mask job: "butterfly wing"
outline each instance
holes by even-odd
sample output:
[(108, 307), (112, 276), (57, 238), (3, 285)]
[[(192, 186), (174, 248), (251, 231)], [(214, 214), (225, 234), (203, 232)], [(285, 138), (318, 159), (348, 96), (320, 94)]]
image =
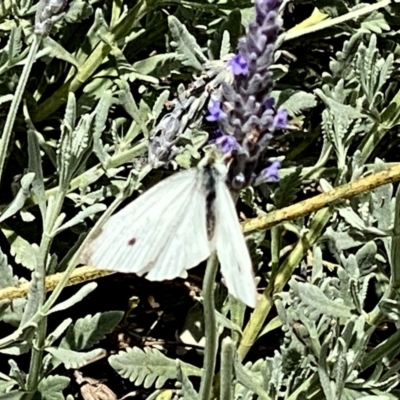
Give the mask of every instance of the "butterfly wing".
[(215, 244), (219, 261), (221, 266), (221, 271), (228, 289), (229, 293), (247, 305), (254, 308), (256, 305), (257, 295), (251, 260), (247, 246), (237, 216), (234, 204), (230, 192), (222, 178), (216, 181), (215, 218), (216, 218), (215, 237)]
[(147, 278), (154, 280), (172, 279), (178, 276), (184, 276), (186, 269), (193, 267), (208, 257), (210, 253), (210, 247), (207, 237), (205, 195), (199, 170), (193, 169), (175, 175), (160, 182), (106, 221), (98, 235), (88, 244), (83, 253), (82, 262), (101, 268), (121, 272), (131, 272), (142, 275), (148, 272)]

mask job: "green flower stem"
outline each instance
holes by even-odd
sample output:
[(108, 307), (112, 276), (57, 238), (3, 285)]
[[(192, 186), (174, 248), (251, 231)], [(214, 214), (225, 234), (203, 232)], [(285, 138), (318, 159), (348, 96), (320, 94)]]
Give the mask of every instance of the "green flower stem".
[[(50, 215), (46, 216), (44, 224), (43, 234), (39, 249), (39, 259), (34, 273), (35, 277), (31, 286), (30, 290), (34, 291), (33, 295), (40, 296), (38, 303), (38, 309), (42, 308), (45, 300), (45, 295), (46, 291), (45, 287), (46, 267), (52, 241), (52, 232), (55, 227), (57, 219), (61, 212), (65, 197), (66, 192), (60, 188), (50, 210)], [(27, 382), (27, 393), (24, 397), (24, 400), (28, 400), (33, 397), (39, 381), (47, 329), (47, 317), (42, 317), (38, 323), (38, 327), (36, 331), (36, 336), (33, 343), (29, 372)]]
[(22, 98), (29, 76), (32, 67), (41, 42), (41, 36), (35, 35), (24, 67), (11, 103), (0, 141), (0, 184), (2, 179), (10, 141), (13, 128), (18, 109), (21, 102)]
[(218, 260), (215, 252), (213, 252), (209, 258), (207, 264), (203, 284), (203, 296), (204, 320), (206, 344), (205, 348), (203, 366), (203, 373), (200, 386), (199, 396), (200, 400), (210, 400), (211, 397), (216, 360), (218, 335), (217, 334), (217, 326), (216, 322), (214, 298), (214, 288), (218, 265)]
[(220, 384), (220, 400), (232, 400), (234, 397), (234, 389), (232, 384), (233, 376), (233, 369), (234, 349), (234, 345), (230, 337), (227, 337), (223, 339), (221, 347), (221, 361)]
[(244, 359), (250, 349), (257, 339), (260, 332), (268, 315), (273, 306), (273, 298), (274, 294), (280, 292), (288, 281), (296, 268), (308, 250), (318, 239), (333, 213), (331, 208), (327, 207), (318, 211), (315, 215), (311, 223), (309, 231), (303, 238), (299, 240), (295, 247), (286, 259), (277, 273), (274, 279), (271, 279), (261, 298), (259, 298), (257, 306), (252, 314), (249, 322), (244, 330), (241, 342), (238, 349), (239, 358)]
[(279, 266), (279, 258), (281, 246), (282, 238), (282, 227), (283, 226), (280, 225), (273, 227), (271, 229), (271, 276), (275, 276)]

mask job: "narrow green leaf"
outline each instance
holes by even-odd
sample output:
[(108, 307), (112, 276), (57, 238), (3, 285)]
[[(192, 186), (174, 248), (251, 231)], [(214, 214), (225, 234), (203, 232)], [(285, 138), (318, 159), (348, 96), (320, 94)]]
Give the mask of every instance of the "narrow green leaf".
[(107, 207), (103, 204), (101, 204), (97, 203), (88, 207), (81, 211), (75, 216), (70, 220), (62, 225), (53, 232), (52, 235), (53, 237), (57, 235), (61, 232), (74, 226), (81, 223), (87, 218), (100, 212), (104, 211)]
[(70, 308), (71, 307), (80, 301), (94, 290), (96, 289), (97, 285), (97, 283), (93, 282), (91, 282), (79, 289), (79, 291), (69, 298), (69, 299), (58, 304), (49, 311), (49, 314)]
[(17, 278), (13, 276), (13, 272), (12, 268), (8, 264), (7, 256), (3, 253), (0, 248), (0, 288), (3, 288), (15, 286), (17, 283)]
[(72, 323), (72, 318), (68, 318), (63, 321), (60, 324), (53, 332), (49, 334), (46, 340), (46, 346), (51, 346), (54, 342), (60, 338)]
[(25, 395), (26, 397), (26, 392), (25, 392), (21, 390), (17, 390), (19, 391), (14, 391), (7, 393), (0, 394), (0, 400), (21, 400)]
[(33, 254), (38, 254), (38, 246), (35, 244), (31, 244), (26, 240), (11, 230), (4, 228), (2, 230), (8, 241), (11, 247), (11, 254), (14, 258), (16, 263), (20, 264), (26, 268), (32, 271), (36, 268), (37, 264), (37, 257), (32, 257)]
[(59, 348), (50, 347), (45, 350), (53, 355), (56, 359), (60, 361), (64, 364), (65, 368), (69, 369), (73, 368), (75, 369), (80, 368), (95, 360), (100, 357), (104, 356), (105, 350), (101, 349), (97, 349), (87, 352), (77, 352), (70, 350)]
[(29, 171), (35, 173), (34, 178), (32, 182), (32, 191), (35, 198), (35, 202), (38, 204), (41, 214), (43, 223), (45, 223), (44, 219), (46, 214), (46, 199), (44, 181), (42, 166), (42, 162), (40, 150), (39, 141), (36, 132), (36, 130), (31, 121), (27, 111), (24, 106), (25, 119), (27, 124), (28, 148), (28, 167)]
[(31, 185), (35, 177), (35, 174), (31, 172), (23, 176), (21, 180), (21, 187), (16, 196), (7, 208), (3, 212), (0, 217), (0, 223), (3, 222), (21, 210), (24, 205), (26, 200), (30, 195), (30, 191)]

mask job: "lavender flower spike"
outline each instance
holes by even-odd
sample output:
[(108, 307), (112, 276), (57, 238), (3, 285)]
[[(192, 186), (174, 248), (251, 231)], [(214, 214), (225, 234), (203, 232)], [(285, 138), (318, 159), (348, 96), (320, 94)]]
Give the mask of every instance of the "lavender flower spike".
[(65, 12), (70, 3), (70, 0), (40, 0), (36, 13), (35, 18), (35, 24), (34, 33), (43, 36), (48, 35), (53, 25), (62, 18), (65, 14)]
[[(281, 23), (278, 14), (278, 10), (281, 0), (255, 0), (256, 16), (247, 28), (246, 35), (239, 40), (238, 53), (228, 63), (233, 73), (234, 77), (232, 84), (222, 83), (220, 101), (211, 100), (207, 120), (217, 122), (224, 139), (224, 149), (231, 149), (232, 162), (230, 166), (228, 183), (234, 189), (240, 189), (251, 184), (259, 178), (265, 177), (265, 165), (268, 161), (265, 157), (269, 142), (275, 131), (286, 127), (287, 114), (285, 110), (274, 111), (274, 102), (270, 95), (273, 87), (272, 75), (269, 69), (272, 63), (276, 40), (281, 29)], [(270, 169), (270, 178), (274, 177), (278, 179), (277, 166), (273, 163), (270, 168), (275, 165), (275, 173)], [(226, 136), (231, 136), (234, 140), (227, 140)], [(235, 142), (235, 146), (228, 145)]]

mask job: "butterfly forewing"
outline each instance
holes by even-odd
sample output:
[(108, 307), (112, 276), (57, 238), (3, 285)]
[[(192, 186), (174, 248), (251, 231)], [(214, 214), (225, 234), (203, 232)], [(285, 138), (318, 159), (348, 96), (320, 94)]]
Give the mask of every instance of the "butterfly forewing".
[[(173, 175), (155, 186), (110, 218), (103, 226), (98, 236), (93, 239), (84, 250), (82, 261), (95, 266), (120, 272), (133, 272), (139, 275), (151, 271), (150, 279), (156, 280), (171, 279), (181, 275), (184, 270), (193, 266), (207, 258), (210, 252), (206, 234), (205, 201), (205, 196), (201, 183), (198, 170), (194, 169)], [(197, 222), (193, 224), (192, 218)], [(189, 225), (193, 226), (187, 231)]]

